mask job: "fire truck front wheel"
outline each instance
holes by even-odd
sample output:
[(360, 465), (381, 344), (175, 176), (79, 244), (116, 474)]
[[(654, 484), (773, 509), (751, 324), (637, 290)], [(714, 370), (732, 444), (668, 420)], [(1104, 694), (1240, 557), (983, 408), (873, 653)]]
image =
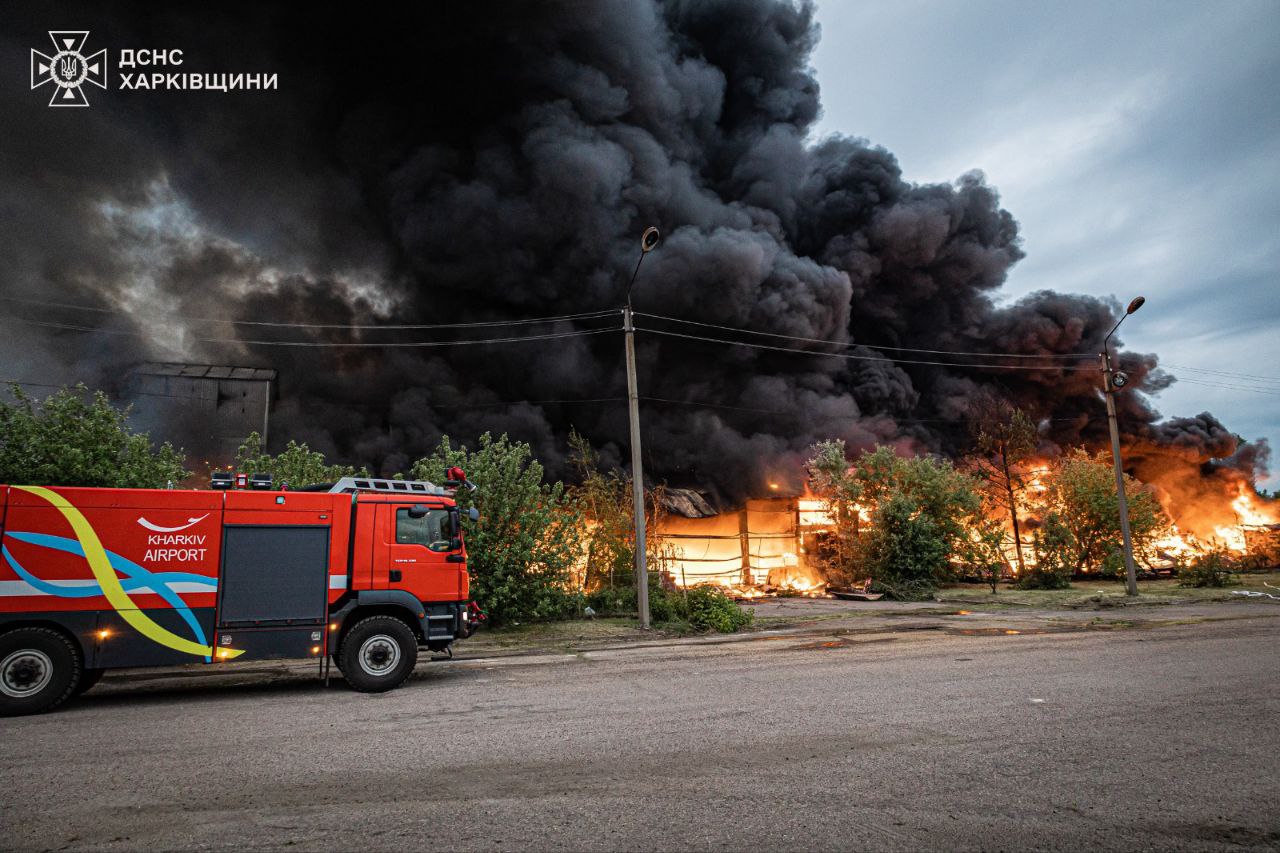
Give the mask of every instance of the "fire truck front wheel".
[(39, 713), (50, 710), (73, 696), (82, 675), (81, 653), (70, 638), (53, 629), (37, 627), (17, 628), (0, 635), (0, 717)]
[(363, 619), (350, 628), (343, 638), (338, 655), (339, 668), (350, 686), (361, 692), (383, 692), (399, 686), (413, 670), (417, 661), (417, 639), (411, 628), (403, 621), (393, 616), (377, 615)]

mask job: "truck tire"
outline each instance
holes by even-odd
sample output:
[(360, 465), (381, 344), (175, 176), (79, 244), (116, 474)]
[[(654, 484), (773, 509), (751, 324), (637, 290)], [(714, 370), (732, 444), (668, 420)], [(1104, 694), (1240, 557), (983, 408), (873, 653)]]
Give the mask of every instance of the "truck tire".
[(15, 716), (41, 713), (52, 709), (74, 695), (81, 678), (83, 668), (80, 650), (72, 640), (56, 630), (38, 627), (28, 627), (13, 630), (0, 635), (0, 716)]
[(412, 630), (405, 622), (393, 616), (377, 615), (363, 619), (350, 628), (344, 635), (338, 655), (338, 665), (349, 685), (360, 692), (383, 692), (399, 686), (413, 670), (417, 661), (417, 639)]
[(85, 668), (82, 673), (79, 681), (73, 693), (75, 697), (82, 695), (98, 683), (104, 674), (105, 670), (101, 668)]

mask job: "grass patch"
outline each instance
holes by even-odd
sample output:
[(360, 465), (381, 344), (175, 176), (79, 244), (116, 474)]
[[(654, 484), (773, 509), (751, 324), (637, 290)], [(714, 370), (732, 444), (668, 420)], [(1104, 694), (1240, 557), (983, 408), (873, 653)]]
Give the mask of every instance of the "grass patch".
[(659, 629), (641, 630), (637, 619), (621, 617), (600, 617), (592, 619), (582, 619), (515, 624), (509, 624), (495, 629), (483, 629), (468, 639), (459, 642), (456, 650), (469, 656), (477, 656), (508, 651), (533, 652), (566, 652), (578, 646), (661, 638), (683, 635), (679, 630)]
[(1010, 605), (1043, 609), (1103, 609), (1122, 606), (1172, 604), (1195, 602), (1246, 600), (1280, 603), (1271, 599), (1249, 599), (1231, 594), (1238, 589), (1257, 591), (1280, 595), (1280, 591), (1264, 587), (1264, 581), (1274, 587), (1280, 586), (1280, 573), (1248, 574), (1234, 576), (1233, 582), (1222, 588), (1181, 587), (1175, 578), (1139, 581), (1137, 598), (1126, 596), (1123, 583), (1109, 580), (1074, 581), (1071, 587), (1055, 590), (1039, 589), (1025, 590), (1002, 584), (998, 594), (992, 595), (987, 587), (974, 584), (950, 585), (939, 590), (937, 594), (938, 601), (970, 604), (986, 608)]

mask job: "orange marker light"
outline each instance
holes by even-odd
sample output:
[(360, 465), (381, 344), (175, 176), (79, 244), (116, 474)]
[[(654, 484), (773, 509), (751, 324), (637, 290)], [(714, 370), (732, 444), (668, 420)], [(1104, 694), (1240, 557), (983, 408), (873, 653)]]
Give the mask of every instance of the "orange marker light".
[(98, 632), (98, 638), (101, 640), (105, 640), (109, 635), (109, 631), (104, 629), (99, 631)]
[(313, 654), (317, 654), (320, 652), (321, 648), (320, 646), (313, 646), (311, 650), (312, 655)]

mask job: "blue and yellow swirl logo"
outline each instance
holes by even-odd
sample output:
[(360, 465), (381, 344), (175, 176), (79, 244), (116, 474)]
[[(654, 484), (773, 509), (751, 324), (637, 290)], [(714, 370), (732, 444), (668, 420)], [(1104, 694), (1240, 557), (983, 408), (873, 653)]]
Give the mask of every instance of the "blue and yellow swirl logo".
[[(181, 572), (152, 572), (103, 546), (92, 526), (80, 511), (61, 496), (46, 488), (34, 486), (13, 486), (46, 501), (58, 510), (68, 522), (76, 536), (75, 540), (45, 534), (25, 532), (6, 532), (6, 538), (83, 556), (90, 568), (95, 580), (72, 586), (53, 584), (38, 577), (20, 565), (6, 546), (0, 544), (0, 554), (19, 577), (41, 592), (61, 597), (75, 598), (102, 595), (125, 622), (144, 636), (163, 646), (209, 660), (214, 652), (194, 614), (172, 587), (177, 583), (202, 584), (216, 590), (217, 580), (203, 575)], [(175, 610), (192, 630), (193, 639), (184, 638), (153, 621), (128, 595), (132, 592), (155, 592)], [(218, 656), (224, 659), (239, 656), (244, 650), (223, 649)]]

